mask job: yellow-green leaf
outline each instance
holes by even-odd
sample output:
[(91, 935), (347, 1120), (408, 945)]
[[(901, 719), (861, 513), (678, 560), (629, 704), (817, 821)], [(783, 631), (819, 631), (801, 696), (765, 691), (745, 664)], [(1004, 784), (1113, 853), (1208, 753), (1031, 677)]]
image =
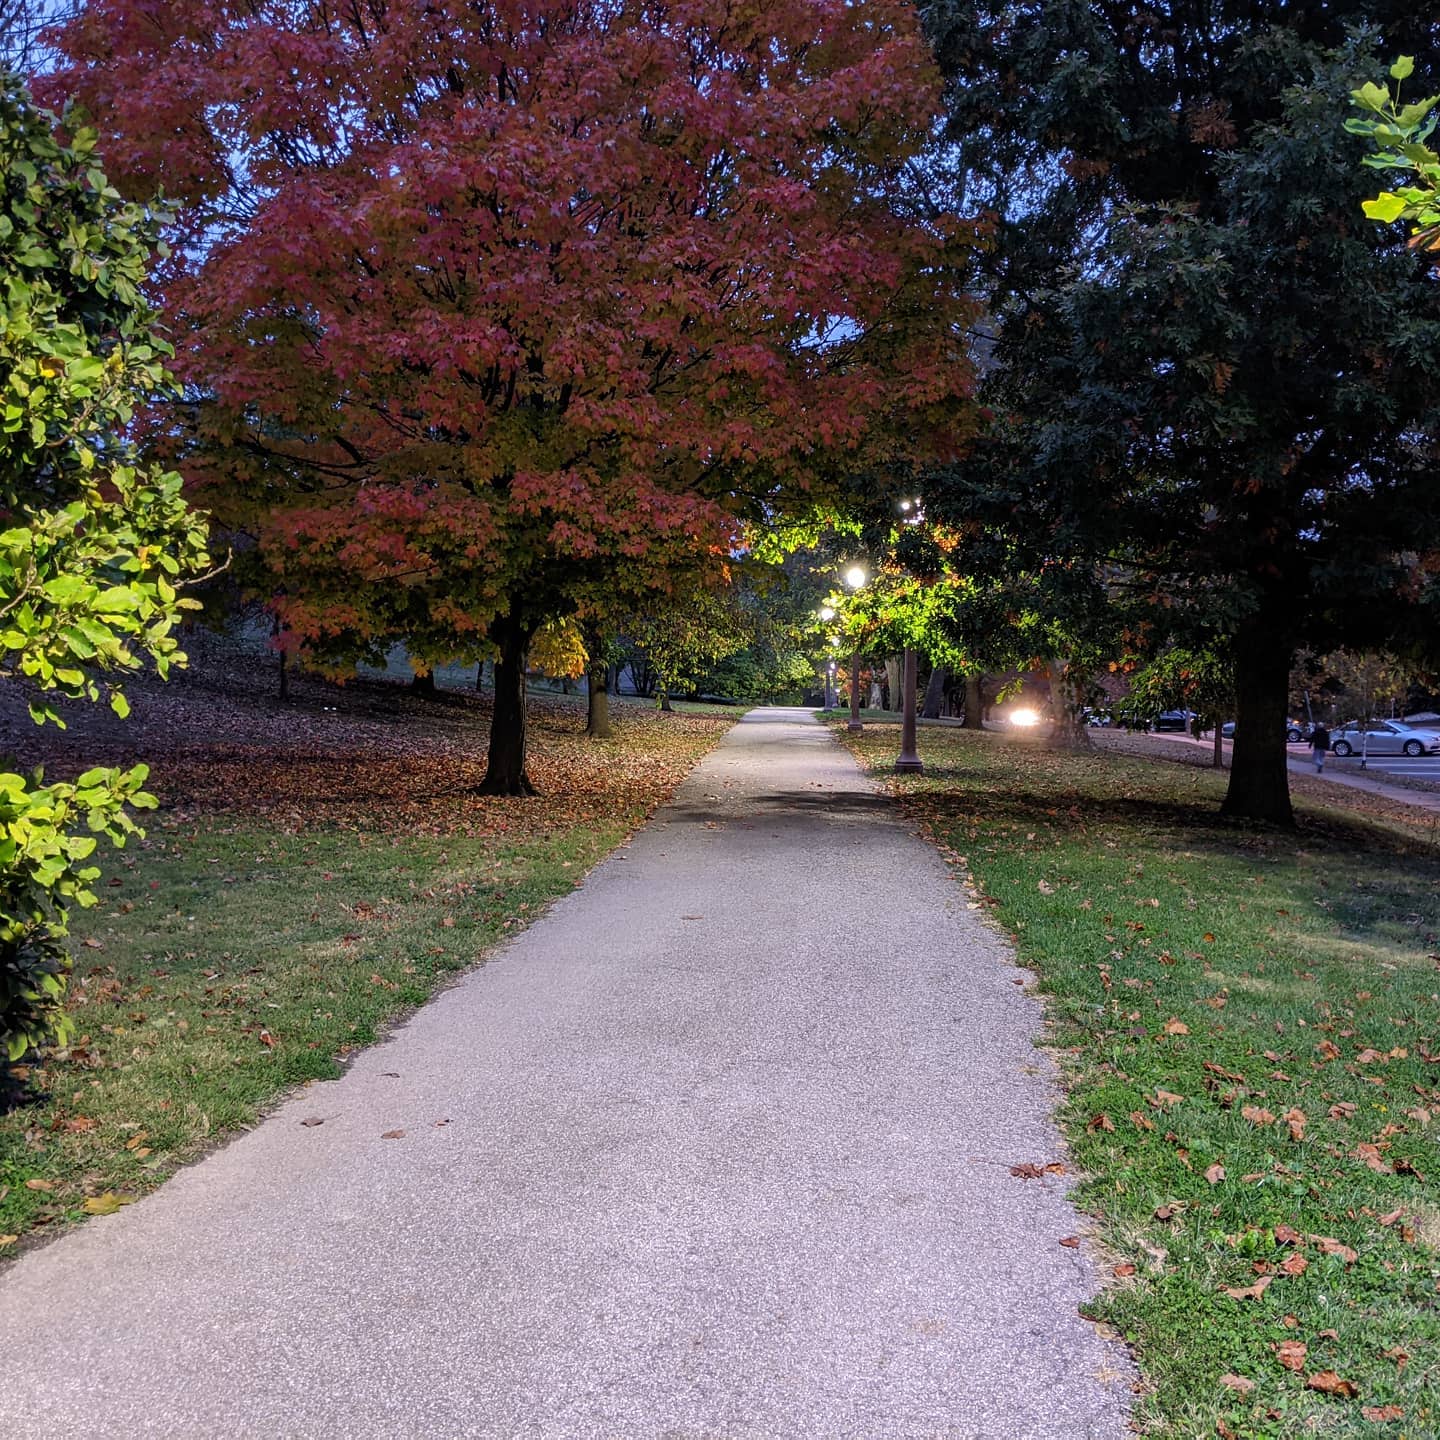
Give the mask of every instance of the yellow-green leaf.
[(82, 1206), (85, 1213), (92, 1215), (108, 1215), (114, 1213), (123, 1206), (134, 1203), (134, 1197), (107, 1191), (100, 1195), (87, 1199)]
[(1384, 192), (1375, 199), (1364, 202), (1363, 207), (1365, 213), (1369, 218), (1387, 223), (1398, 219), (1406, 207), (1406, 203), (1402, 197), (1390, 192)]

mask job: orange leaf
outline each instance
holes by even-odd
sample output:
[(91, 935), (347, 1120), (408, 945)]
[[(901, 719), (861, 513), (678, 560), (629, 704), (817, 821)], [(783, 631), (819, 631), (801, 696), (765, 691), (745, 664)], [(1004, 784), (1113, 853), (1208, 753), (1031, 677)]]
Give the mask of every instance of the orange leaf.
[(1273, 1281), (1273, 1276), (1263, 1275), (1253, 1285), (1246, 1287), (1224, 1287), (1224, 1293), (1235, 1300), (1260, 1299)]
[(1306, 1381), (1306, 1388), (1342, 1398), (1353, 1398), (1359, 1393), (1351, 1381), (1342, 1378), (1335, 1371), (1319, 1371), (1309, 1376)]
[(1283, 1367), (1297, 1373), (1303, 1368), (1308, 1348), (1304, 1342), (1297, 1340), (1285, 1340), (1276, 1347), (1277, 1358)]

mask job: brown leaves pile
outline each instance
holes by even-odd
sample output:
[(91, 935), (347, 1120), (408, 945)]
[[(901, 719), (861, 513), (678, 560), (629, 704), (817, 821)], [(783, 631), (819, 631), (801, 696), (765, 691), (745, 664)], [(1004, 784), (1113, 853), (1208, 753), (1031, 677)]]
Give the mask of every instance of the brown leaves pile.
[(25, 764), (44, 763), (59, 776), (93, 764), (148, 762), (152, 768), (149, 788), (178, 811), (267, 817), (284, 829), (333, 827), (371, 832), (496, 834), (524, 826), (528, 832), (647, 812), (664, 799), (709, 745), (738, 717), (656, 713), (644, 705), (614, 707), (616, 739), (597, 743), (584, 737), (584, 703), (531, 695), (528, 766), (539, 800), (481, 797), (475, 794), (485, 772), (490, 697), (447, 690), (436, 702), (413, 698), (404, 686), (367, 681), (334, 688), (310, 680), (298, 683), (294, 703), (280, 708), (245, 676), (223, 691), (189, 682), (138, 686), (131, 694), (136, 716), (123, 726), (103, 706), (77, 709), (66, 730), (7, 722), (15, 697), (0, 694), (0, 725), (22, 738)]

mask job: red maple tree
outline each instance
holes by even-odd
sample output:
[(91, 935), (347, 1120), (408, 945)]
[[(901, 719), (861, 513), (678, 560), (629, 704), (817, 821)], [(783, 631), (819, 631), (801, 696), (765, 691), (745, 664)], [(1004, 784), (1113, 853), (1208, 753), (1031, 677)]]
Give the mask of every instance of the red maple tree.
[(898, 0), (681, 0), (672, 4), (347, 0), (96, 0), (56, 38), (66, 61), (45, 84), (50, 100), (74, 96), (101, 128), (110, 172), (133, 194), (164, 192), (181, 206), (171, 259), (159, 279), (193, 404), (182, 469), (220, 523), (253, 536), (255, 563), (301, 656), (346, 660), (373, 643), (402, 637), (421, 658), (499, 650), (487, 790), (524, 794), (524, 656), (534, 629), (611, 587), (644, 590), (673, 562), (730, 553), (741, 521), (771, 514), (839, 472), (953, 444), (968, 427), (963, 259), (972, 231), (952, 218), (916, 218), (908, 170), (931, 142), (939, 91), (911, 6)]

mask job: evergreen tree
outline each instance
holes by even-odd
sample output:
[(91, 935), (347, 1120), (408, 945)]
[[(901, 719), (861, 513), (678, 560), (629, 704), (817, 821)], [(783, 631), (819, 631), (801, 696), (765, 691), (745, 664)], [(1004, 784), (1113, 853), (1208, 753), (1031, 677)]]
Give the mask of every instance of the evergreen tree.
[[(1427, 282), (1425, 261), (1365, 218), (1360, 144), (1342, 130), (1351, 90), (1378, 68), (1377, 54), (1404, 50), (1433, 71), (1440, 25), (1391, 4), (1159, 6), (1039, 2), (1013, 10), (935, 5), (926, 14), (948, 80), (952, 124), (972, 196), (995, 207), (998, 225), (989, 285), (1001, 336), (987, 389), (1002, 418), (993, 440), (926, 490), (929, 513), (1003, 541), (989, 551), (1036, 572), (1059, 565), (1151, 603), (1157, 631), (1174, 616), (1206, 631), (1235, 662), (1238, 731), (1226, 811), (1243, 818), (1291, 823), (1283, 732), (1290, 659), (1305, 644), (1322, 649), (1361, 636), (1402, 648), (1434, 645), (1437, 598), (1424, 557), (1440, 547), (1433, 427), (1440, 401), (1440, 291)], [(1352, 40), (1348, 28), (1364, 22), (1375, 30)]]

